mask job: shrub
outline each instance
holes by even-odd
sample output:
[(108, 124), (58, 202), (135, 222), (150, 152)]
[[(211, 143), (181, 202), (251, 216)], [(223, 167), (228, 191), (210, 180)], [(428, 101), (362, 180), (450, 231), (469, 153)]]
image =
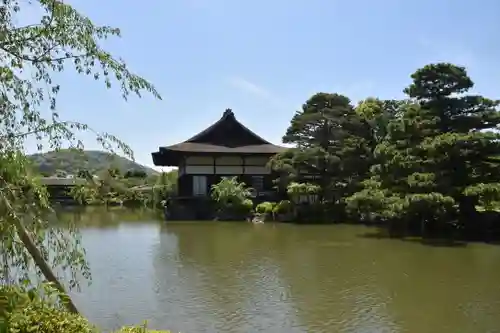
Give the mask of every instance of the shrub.
[(273, 210), (275, 214), (285, 214), (290, 212), (292, 207), (292, 204), (290, 200), (283, 200), (274, 206), (274, 210)]
[(96, 333), (97, 331), (85, 318), (79, 315), (69, 313), (52, 305), (39, 302), (33, 302), (21, 311), (12, 313), (8, 317), (6, 321), (7, 328), (7, 332), (16, 333), (23, 333), (27, 332), (36, 333)]
[(271, 214), (273, 213), (273, 209), (275, 205), (275, 203), (269, 202), (263, 202), (259, 204), (258, 204), (256, 208), (256, 212), (262, 214)]
[(230, 178), (222, 178), (219, 183), (212, 185), (211, 196), (212, 200), (216, 203), (218, 218), (229, 219), (239, 218), (241, 214), (247, 215), (253, 209), (253, 203), (249, 198), (251, 195), (251, 191), (243, 182), (239, 182), (237, 177)]
[(224, 216), (224, 214), (229, 214), (230, 219), (237, 219), (242, 218), (248, 216), (252, 212), (253, 208), (253, 201), (250, 199), (245, 199), (239, 202), (229, 202), (224, 205), (219, 207), (219, 212), (220, 216)]
[(141, 325), (143, 326), (125, 327), (121, 328), (120, 330), (115, 333), (170, 333), (170, 331), (158, 330), (151, 330), (147, 329), (146, 325)]
[[(0, 333), (8, 333), (99, 333), (99, 330), (95, 327), (86, 319), (79, 315), (70, 313), (59, 307), (55, 300), (56, 291), (49, 285), (44, 285), (43, 288), (27, 289), (21, 287), (9, 286), (0, 286)], [(115, 333), (169, 333), (169, 331), (148, 330), (146, 325), (133, 327), (125, 327)]]
[(314, 195), (318, 193), (320, 189), (318, 185), (309, 183), (305, 183), (291, 182), (287, 187), (287, 192), (289, 196), (293, 201), (297, 203), (298, 202), (300, 197), (304, 195)]
[(231, 204), (240, 204), (244, 201), (251, 196), (250, 189), (246, 187), (246, 184), (238, 181), (237, 177), (230, 178), (224, 178), (218, 183), (212, 185), (211, 196), (214, 201), (218, 203), (221, 207), (225, 207)]
[(253, 201), (250, 199), (244, 199), (241, 204), (243, 212), (246, 213), (250, 213), (252, 211), (253, 207)]
[[(9, 319), (9, 324), (8, 329), (4, 332), (15, 333), (24, 333), (28, 332), (33, 333), (100, 333), (98, 329), (89, 323), (87, 319), (79, 315), (73, 314), (50, 305), (51, 304), (32, 304), (20, 312), (12, 314)], [(115, 333), (170, 333), (170, 331), (150, 330), (144, 325), (142, 326), (128, 327), (124, 327)]]
[(23, 333), (27, 332), (38, 333), (93, 333), (97, 330), (86, 319), (80, 316), (63, 310), (58, 304), (58, 292), (53, 288), (51, 284), (46, 284), (36, 288), (29, 289), (13, 286), (0, 286), (0, 332)]

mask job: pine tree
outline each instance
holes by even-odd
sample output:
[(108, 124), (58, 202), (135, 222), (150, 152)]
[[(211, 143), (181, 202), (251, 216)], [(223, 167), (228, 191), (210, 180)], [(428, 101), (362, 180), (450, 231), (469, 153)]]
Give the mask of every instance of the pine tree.
[(325, 203), (340, 204), (347, 193), (352, 193), (360, 179), (364, 178), (369, 167), (369, 151), (366, 140), (370, 137), (370, 126), (354, 113), (354, 108), (348, 98), (338, 94), (319, 93), (312, 96), (294, 116), (282, 142), (296, 145), (295, 147), (275, 158), (274, 163), (280, 170), (285, 170), (300, 181), (306, 181), (305, 175), (315, 175), (319, 186), (319, 201)]
[(431, 222), (467, 221), (473, 218), (476, 213), (476, 205), (481, 202), (487, 207), (491, 207), (493, 202), (497, 200), (499, 191), (498, 161), (495, 157), (499, 151), (499, 135), (493, 131), (499, 122), (496, 102), (483, 97), (465, 94), (473, 85), (464, 68), (444, 63), (425, 66), (412, 75), (413, 82), (405, 91), (413, 103), (405, 104), (397, 116), (388, 124), (386, 137), (376, 146), (375, 153), (378, 163), (372, 167), (372, 177), (365, 182), (365, 188), (348, 199), (350, 207), (366, 213), (371, 211), (381, 218), (420, 221), (423, 229)]

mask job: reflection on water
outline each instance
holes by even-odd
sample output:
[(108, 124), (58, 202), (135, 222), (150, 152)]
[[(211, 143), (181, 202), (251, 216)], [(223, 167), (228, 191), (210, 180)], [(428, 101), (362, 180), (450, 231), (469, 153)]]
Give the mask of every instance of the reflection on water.
[(80, 224), (94, 279), (92, 284), (74, 297), (85, 315), (102, 328), (110, 329), (147, 320), (152, 328), (168, 328), (174, 331), (191, 332), (438, 332), (500, 332), (500, 246), (473, 244), (463, 247), (433, 247), (410, 242), (362, 237), (370, 230), (356, 226), (337, 226), (252, 225), (244, 223), (178, 222), (165, 224), (146, 212), (114, 209), (110, 213), (96, 208), (90, 212), (65, 212), (60, 218)]

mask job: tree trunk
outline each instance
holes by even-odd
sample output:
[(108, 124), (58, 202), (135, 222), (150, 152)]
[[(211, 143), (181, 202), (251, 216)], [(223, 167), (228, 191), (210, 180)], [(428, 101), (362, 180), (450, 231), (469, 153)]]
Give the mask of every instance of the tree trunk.
[(61, 300), (66, 307), (68, 311), (75, 314), (79, 314), (78, 310), (67, 293), (64, 287), (57, 278), (53, 272), (51, 268), (45, 260), (42, 255), (38, 248), (31, 238), (28, 232), (19, 220), (15, 220), (15, 225), (19, 236), (24, 245), (32, 257), (35, 263), (40, 269), (45, 278), (50, 282), (53, 283), (56, 288), (61, 294)]

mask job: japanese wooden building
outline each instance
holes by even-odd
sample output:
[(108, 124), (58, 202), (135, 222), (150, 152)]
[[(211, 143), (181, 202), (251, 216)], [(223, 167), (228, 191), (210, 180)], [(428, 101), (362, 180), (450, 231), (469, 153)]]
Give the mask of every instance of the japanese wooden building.
[(160, 147), (157, 152), (152, 153), (153, 161), (156, 166), (178, 166), (178, 198), (201, 198), (210, 196), (211, 186), (219, 182), (222, 177), (231, 177), (236, 176), (243, 182), (256, 191), (256, 197), (268, 197), (273, 195), (276, 176), (267, 166), (269, 159), (274, 155), (287, 149), (273, 144), (259, 136), (238, 121), (231, 110), (227, 109), (219, 120), (204, 130), (184, 142), (165, 147)]

